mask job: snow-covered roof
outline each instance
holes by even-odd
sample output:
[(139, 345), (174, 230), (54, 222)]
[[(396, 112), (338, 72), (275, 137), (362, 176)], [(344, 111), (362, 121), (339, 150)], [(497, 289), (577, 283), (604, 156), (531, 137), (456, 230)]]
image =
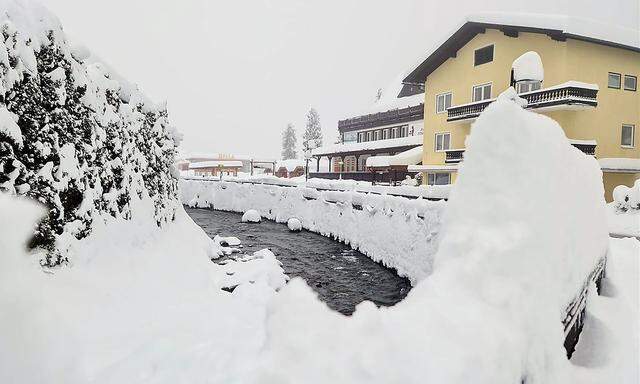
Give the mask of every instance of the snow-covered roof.
[(596, 43), (628, 49), (640, 52), (640, 29), (620, 27), (612, 24), (605, 24), (595, 20), (562, 15), (526, 13), (485, 12), (470, 15), (463, 20), (452, 30), (442, 36), (440, 42), (431, 47), (413, 67), (411, 72), (404, 78), (403, 82), (416, 84), (423, 83), (427, 76), (448, 59), (452, 52), (456, 51), (470, 41), (484, 27), (494, 27), (505, 26), (515, 30), (521, 30), (529, 32), (548, 33), (561, 38), (569, 38), (588, 41)]
[(640, 172), (640, 159), (634, 158), (602, 158), (598, 160), (598, 161), (602, 170), (605, 171), (625, 173), (635, 173)]
[(445, 172), (450, 172), (458, 170), (459, 164), (453, 165), (408, 165), (408, 172), (438, 172), (436, 171)]
[(392, 156), (371, 156), (366, 159), (366, 167), (379, 167), (402, 166), (416, 165), (422, 161), (423, 153), (423, 146), (419, 146)]
[(211, 161), (207, 161), (191, 163), (189, 166), (189, 169), (199, 169), (203, 168), (222, 167), (242, 167), (243, 165), (241, 161), (233, 160), (215, 160)]
[(595, 140), (585, 140), (573, 139), (569, 139), (570, 144), (575, 145), (597, 145), (597, 141)]
[(336, 144), (326, 146), (315, 149), (312, 152), (313, 155), (320, 155), (336, 153), (341, 153), (390, 148), (416, 145), (422, 145), (423, 141), (423, 135), (416, 135), (400, 138), (390, 139), (356, 143)]
[(403, 85), (402, 82), (407, 73), (403, 72), (394, 78), (394, 79), (387, 87), (383, 88), (381, 97), (369, 106), (360, 111), (359, 115), (365, 115), (380, 112), (385, 112), (391, 110), (404, 108), (419, 105), (423, 103), (425, 97), (424, 92), (415, 95), (398, 98), (398, 95), (402, 89)]
[(281, 160), (277, 162), (276, 167), (278, 169), (282, 167), (286, 168), (288, 172), (292, 172), (293, 171), (298, 167), (304, 167), (305, 165), (305, 161), (301, 159), (288, 159), (286, 160)]

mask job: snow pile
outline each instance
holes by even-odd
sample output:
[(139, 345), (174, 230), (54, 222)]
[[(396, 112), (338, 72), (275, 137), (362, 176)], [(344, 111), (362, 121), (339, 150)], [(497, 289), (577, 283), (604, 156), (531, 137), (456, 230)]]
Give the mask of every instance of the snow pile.
[(343, 382), (526, 383), (530, 384), (573, 382), (563, 346), (562, 313), (565, 306), (581, 288), (590, 270), (607, 250), (607, 234), (604, 225), (604, 205), (600, 173), (596, 161), (570, 146), (558, 124), (547, 117), (525, 111), (510, 99), (501, 98), (486, 109), (474, 125), (467, 143), (467, 156), (446, 211), (432, 275), (418, 284), (403, 301), (391, 308), (377, 308), (370, 303), (362, 303), (350, 319), (328, 310), (302, 281), (294, 280), (275, 297), (269, 320), (269, 328), (264, 357), (256, 376), (270, 378), (272, 382)]
[(263, 342), (266, 304), (288, 279), (271, 251), (264, 250), (218, 265), (209, 260), (209, 251), (218, 247), (193, 222), (180, 206), (173, 221), (158, 229), (153, 219), (155, 209), (151, 200), (140, 201), (133, 205), (132, 219), (127, 221), (106, 217), (107, 224), (97, 219), (92, 235), (81, 240), (70, 239), (69, 245), (78, 256), (70, 266), (43, 273), (36, 260), (25, 253), (24, 243), (41, 210), (32, 203), (0, 193), (0, 250), (0, 383), (33, 383), (48, 382), (75, 383), (201, 382), (206, 378), (212, 382), (233, 382), (247, 370), (247, 361), (255, 361)]
[(305, 168), (305, 160), (299, 159), (287, 159), (285, 160), (281, 160), (277, 162), (276, 166), (276, 170), (281, 169), (279, 168), (284, 168), (288, 171), (286, 172), (292, 172), (294, 171), (299, 167)]
[(613, 197), (614, 201), (608, 205), (607, 215), (609, 228), (611, 234), (619, 236), (629, 236), (640, 237), (640, 180), (636, 180), (632, 187), (628, 187), (624, 185), (620, 185), (615, 188), (613, 192)]
[(387, 195), (367, 194), (348, 190), (344, 191), (320, 190), (302, 185), (297, 187), (220, 181), (181, 180), (180, 185), (183, 204), (196, 207), (204, 207), (237, 212), (245, 212), (250, 209), (259, 211), (266, 218), (286, 224), (292, 217), (300, 221), (303, 228), (344, 242), (376, 261), (397, 270), (398, 274), (409, 278), (413, 285), (431, 273), (442, 214), (446, 205), (445, 201), (430, 201), (419, 198), (414, 200)]
[(540, 81), (544, 81), (544, 71), (542, 61), (538, 53), (533, 51), (528, 51), (520, 56), (513, 62), (512, 66), (514, 78), (515, 81), (531, 80)]
[(575, 367), (574, 382), (584, 384), (621, 383), (640, 383), (640, 371), (639, 366), (640, 358), (639, 337), (640, 309), (638, 305), (640, 298), (640, 242), (632, 239), (611, 239), (607, 265), (606, 277), (603, 281), (600, 296), (594, 294), (590, 296), (585, 324), (571, 361)]
[(287, 225), (290, 231), (295, 232), (300, 232), (302, 229), (302, 222), (297, 218), (291, 218), (287, 221)]
[(85, 50), (72, 48), (67, 41), (59, 21), (43, 7), (29, 0), (0, 0), (0, 158), (0, 189), (39, 200), (49, 208), (49, 214), (39, 223), (29, 245), (47, 250), (41, 263), (52, 266), (69, 261), (63, 248), (66, 236), (85, 238), (92, 230), (95, 218), (104, 213), (123, 219), (131, 219), (133, 199), (151, 199), (154, 203), (154, 218), (159, 226), (172, 220), (178, 207), (176, 174), (171, 170), (180, 136), (169, 123), (166, 106), (153, 104), (134, 86), (121, 79), (116, 73), (97, 61)]
[(250, 209), (245, 212), (244, 213), (242, 217), (242, 222), (257, 223), (261, 222), (261, 216), (259, 212), (254, 209)]

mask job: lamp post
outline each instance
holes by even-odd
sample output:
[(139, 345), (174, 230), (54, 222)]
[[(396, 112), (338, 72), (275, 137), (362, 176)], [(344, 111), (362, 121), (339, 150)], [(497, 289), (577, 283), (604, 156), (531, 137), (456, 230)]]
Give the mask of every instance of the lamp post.
[(341, 160), (340, 159), (339, 163), (338, 163), (340, 167), (339, 180), (342, 180), (342, 175), (344, 162)]

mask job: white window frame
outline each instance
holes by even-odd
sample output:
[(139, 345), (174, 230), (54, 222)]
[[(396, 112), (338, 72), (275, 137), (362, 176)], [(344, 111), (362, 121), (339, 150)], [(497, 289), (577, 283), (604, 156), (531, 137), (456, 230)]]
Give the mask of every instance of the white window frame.
[[(433, 172), (431, 173), (427, 173), (427, 185), (447, 185), (451, 184), (451, 173), (449, 172)], [(439, 174), (443, 174), (448, 176), (448, 183), (446, 184), (436, 184), (437, 176)], [(431, 178), (433, 178), (433, 182), (429, 182)]]
[[(483, 65), (491, 63), (495, 61), (496, 53), (496, 46), (495, 42), (493, 42), (474, 49), (472, 64), (473, 69), (474, 68), (480, 67)], [(491, 61), (483, 64), (475, 65), (475, 53), (478, 49), (479, 50), (490, 46), (493, 45), (493, 57)]]
[(374, 132), (373, 130), (372, 139), (374, 141), (376, 141), (380, 138), (378, 138), (379, 135), (377, 130), (375, 130)]
[[(434, 138), (434, 151), (437, 152), (446, 152), (446, 151), (451, 149), (451, 133), (450, 131), (446, 131), (444, 132), (439, 132), (435, 133)], [(437, 149), (437, 142), (438, 136), (442, 136), (443, 137), (442, 142), (442, 149)], [(448, 148), (444, 149), (444, 136), (445, 136), (448, 135), (449, 137), (449, 144)]]
[[(524, 80), (516, 83), (516, 92), (519, 94), (527, 93), (536, 91), (542, 89), (542, 81), (532, 80)], [(527, 86), (527, 90), (525, 91), (521, 91), (522, 86)], [(537, 85), (539, 87), (536, 89), (531, 89), (533, 85)]]
[[(621, 129), (621, 147), (624, 148), (631, 149), (635, 148), (635, 125), (631, 124), (622, 124)], [(631, 143), (632, 144), (628, 145), (622, 143), (622, 131), (623, 131), (625, 127), (631, 127)]]
[[(446, 96), (450, 94), (450, 106), (453, 105), (452, 100), (452, 92), (450, 91), (448, 92), (441, 93), (437, 95), (436, 94), (435, 103), (435, 108), (436, 114), (446, 113), (447, 112), (446, 101)], [(438, 98), (442, 96), (443, 98), (444, 96), (444, 101), (443, 106), (444, 104), (444, 110), (440, 111), (438, 111)]]
[[(479, 102), (483, 101), (490, 100), (493, 93), (493, 82), (486, 82), (488, 83), (484, 83), (473, 85), (472, 88), (472, 99), (471, 97), (472, 102)], [(480, 100), (474, 100), (475, 93), (475, 89), (479, 87), (482, 87), (483, 91), (483, 97), (485, 96), (484, 93), (484, 89), (488, 84), (490, 87), (490, 93), (488, 98), (484, 98)]]
[[(630, 91), (634, 92), (637, 91), (638, 85), (638, 80), (637, 76), (633, 75), (625, 74), (622, 79), (622, 88), (626, 91)], [(635, 87), (633, 88), (627, 88), (626, 85), (626, 79), (628, 78), (633, 78), (635, 81)]]
[(371, 131), (367, 131), (366, 134), (366, 140), (364, 141), (368, 142), (371, 141)]

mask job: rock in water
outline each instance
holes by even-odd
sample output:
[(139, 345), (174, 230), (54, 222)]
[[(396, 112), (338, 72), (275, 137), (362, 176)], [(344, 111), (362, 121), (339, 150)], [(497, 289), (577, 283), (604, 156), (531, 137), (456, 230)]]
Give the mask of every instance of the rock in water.
[(257, 223), (261, 222), (261, 217), (260, 213), (256, 210), (250, 209), (245, 212), (242, 217), (242, 222)]

